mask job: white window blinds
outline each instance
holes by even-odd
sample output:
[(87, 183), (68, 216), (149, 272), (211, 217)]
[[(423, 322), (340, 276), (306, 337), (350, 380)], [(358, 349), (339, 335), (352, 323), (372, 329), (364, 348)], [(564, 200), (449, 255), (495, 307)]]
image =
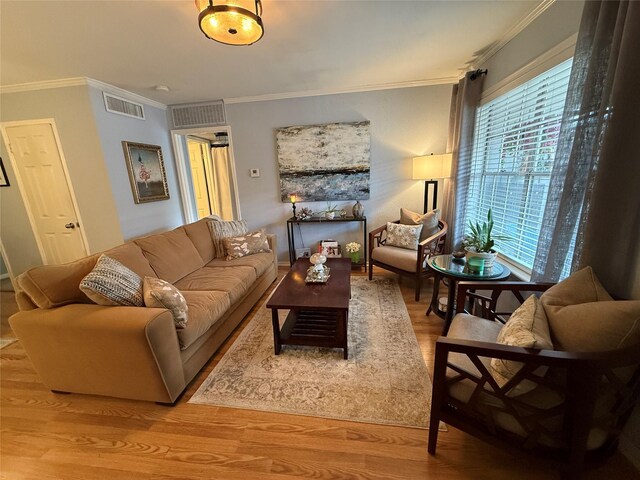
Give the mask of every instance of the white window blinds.
[(499, 252), (530, 270), (535, 254), (550, 180), (571, 67), (570, 59), (482, 106), (477, 111), (471, 170), (471, 177), (468, 192), (466, 218), (473, 221), (486, 219), (488, 208), (492, 209), (495, 224), (493, 234), (510, 236), (511, 241), (502, 241), (496, 246)]

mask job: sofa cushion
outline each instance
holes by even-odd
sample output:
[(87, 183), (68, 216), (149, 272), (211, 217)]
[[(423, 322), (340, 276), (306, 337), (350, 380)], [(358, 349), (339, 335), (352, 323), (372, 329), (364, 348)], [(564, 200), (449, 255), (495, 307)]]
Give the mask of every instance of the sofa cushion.
[(88, 275), (84, 277), (80, 283), (80, 289), (93, 301), (99, 305), (111, 306), (115, 305), (128, 306), (144, 306), (143, 293), (143, 285), (142, 278), (134, 272), (119, 262), (103, 254), (99, 258), (94, 268)]
[(393, 246), (413, 250), (417, 250), (420, 239), (420, 233), (424, 225), (405, 225), (388, 222), (386, 232), (386, 246)]
[(178, 280), (184, 277), (202, 266), (203, 262), (202, 258), (193, 244), (187, 235), (184, 228), (181, 227), (165, 233), (153, 235), (135, 240), (135, 243), (141, 248), (157, 276), (173, 284)]
[(222, 239), (222, 242), (224, 247), (226, 260), (232, 260), (259, 253), (271, 252), (267, 239), (266, 234), (264, 230), (253, 232), (251, 232), (244, 235), (232, 237), (226, 237)]
[(540, 299), (548, 318), (552, 337), (557, 348), (565, 351), (582, 352), (604, 351), (611, 350), (640, 343), (640, 301), (614, 301), (601, 284), (590, 267), (586, 267), (546, 291)]
[(92, 271), (100, 255), (93, 255), (76, 261), (58, 265), (47, 265), (33, 268), (22, 274), (17, 279), (20, 288), (33, 302), (38, 308), (52, 308), (72, 303), (92, 303), (90, 299), (80, 290), (79, 285), (83, 278)]
[(208, 223), (214, 248), (214, 258), (221, 258), (225, 256), (224, 247), (222, 243), (222, 239), (228, 237), (232, 237), (246, 234), (248, 231), (246, 221), (242, 220), (238, 221), (220, 221), (210, 220)]
[(143, 291), (144, 303), (146, 307), (155, 308), (165, 308), (171, 311), (176, 329), (184, 329), (188, 321), (188, 307), (185, 298), (178, 289), (169, 283), (161, 279), (154, 277), (145, 277), (143, 280)]
[(247, 293), (257, 278), (256, 272), (254, 268), (246, 266), (235, 266), (233, 267), (204, 267), (193, 272), (174, 284), (180, 291), (220, 291), (228, 293), (232, 305)]
[(417, 254), (415, 250), (410, 250), (393, 246), (384, 245), (374, 248), (372, 254), (373, 259), (382, 263), (410, 272), (416, 272), (417, 262)]
[[(527, 348), (553, 349), (547, 320), (544, 310), (535, 296), (531, 294), (519, 308), (514, 311), (507, 322), (501, 329), (497, 338), (497, 343), (505, 345)], [(491, 362), (492, 375), (501, 387), (514, 377), (523, 366), (522, 362), (493, 358)], [(535, 388), (535, 384), (530, 384), (529, 389)], [(526, 383), (522, 381), (519, 386)]]
[(229, 296), (226, 292), (218, 291), (183, 291), (182, 293), (187, 303), (189, 314), (189, 321), (184, 329), (177, 330), (178, 337), (181, 349), (183, 350), (187, 348), (192, 344), (223, 316), (229, 309), (231, 304)]
[(206, 217), (198, 221), (190, 224), (184, 225), (184, 229), (187, 235), (196, 248), (202, 259), (204, 265), (215, 258), (214, 253), (214, 248), (208, 223), (212, 218)]
[(231, 260), (219, 259), (214, 259), (205, 266), (210, 267), (225, 267), (246, 266), (254, 268), (257, 276), (258, 277), (262, 276), (268, 268), (274, 265), (274, 260), (273, 253), (256, 253), (258, 254), (251, 255), (236, 259)]
[(438, 220), (440, 216), (440, 209), (435, 209), (424, 214), (413, 212), (404, 208), (401, 208), (400, 215), (400, 224), (409, 225), (423, 225), (420, 235), (420, 242), (440, 231)]
[(149, 262), (143, 253), (141, 248), (133, 242), (129, 242), (124, 244), (103, 252), (107, 256), (119, 262), (143, 278), (146, 277), (157, 277)]

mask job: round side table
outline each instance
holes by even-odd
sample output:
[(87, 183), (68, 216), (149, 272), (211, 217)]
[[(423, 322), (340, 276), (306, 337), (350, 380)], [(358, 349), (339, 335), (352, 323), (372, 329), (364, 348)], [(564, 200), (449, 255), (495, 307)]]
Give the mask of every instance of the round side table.
[[(426, 313), (427, 316), (432, 311), (445, 320), (443, 335), (447, 334), (450, 325), (454, 314), (455, 306), (455, 299), (457, 288), (457, 282), (463, 280), (484, 281), (495, 281), (507, 279), (511, 273), (507, 267), (500, 263), (494, 260), (492, 267), (484, 270), (480, 273), (470, 271), (466, 263), (465, 259), (456, 259), (451, 254), (432, 256), (427, 259), (427, 266), (435, 273), (433, 293), (430, 305)], [(440, 281), (446, 278), (449, 280), (447, 302), (448, 300), (447, 309), (444, 313), (438, 309), (438, 298)]]

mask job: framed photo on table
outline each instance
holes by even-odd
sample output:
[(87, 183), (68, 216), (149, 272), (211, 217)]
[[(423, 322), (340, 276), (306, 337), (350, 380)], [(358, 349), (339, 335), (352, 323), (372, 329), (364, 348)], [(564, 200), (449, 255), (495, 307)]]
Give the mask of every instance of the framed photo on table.
[(162, 153), (160, 146), (123, 141), (123, 148), (134, 200), (135, 204), (170, 199)]

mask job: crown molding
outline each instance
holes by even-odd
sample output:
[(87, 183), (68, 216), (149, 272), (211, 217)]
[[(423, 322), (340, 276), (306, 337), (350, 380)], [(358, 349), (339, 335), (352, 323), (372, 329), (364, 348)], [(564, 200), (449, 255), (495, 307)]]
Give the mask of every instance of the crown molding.
[(225, 105), (231, 104), (278, 100), (318, 96), (365, 92), (416, 87), (453, 84), (458, 83), (459, 77), (450, 76), (452, 77), (446, 77), (413, 81), (369, 85), (347, 88), (320, 89), (285, 93), (268, 94), (253, 96), (223, 98)]
[(68, 78), (33, 82), (0, 86), (0, 93), (4, 94), (15, 93), (47, 89), (80, 86), (87, 85), (87, 79), (84, 77), (74, 77), (72, 78)]
[(74, 77), (62, 79), (33, 82), (18, 84), (0, 86), (0, 93), (5, 94), (17, 93), (49, 89), (79, 86), (90, 86), (114, 95), (136, 102), (164, 110), (167, 110), (167, 105), (101, 81), (86, 77)]
[(479, 68), (490, 58), (494, 55), (520, 33), (543, 13), (554, 4), (557, 0), (542, 0), (539, 4), (517, 23), (510, 28), (507, 32), (484, 53), (472, 61), (472, 69)]

